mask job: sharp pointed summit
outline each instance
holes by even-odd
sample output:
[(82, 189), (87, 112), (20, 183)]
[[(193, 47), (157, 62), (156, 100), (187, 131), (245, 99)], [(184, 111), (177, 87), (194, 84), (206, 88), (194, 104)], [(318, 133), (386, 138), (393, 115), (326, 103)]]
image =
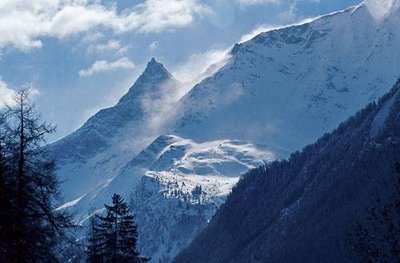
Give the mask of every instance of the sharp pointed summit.
[(119, 103), (123, 103), (130, 100), (140, 97), (141, 94), (148, 93), (153, 93), (157, 91), (162, 84), (171, 81), (178, 83), (176, 79), (172, 75), (164, 66), (162, 63), (157, 62), (155, 58), (152, 58), (148, 63), (145, 69), (138, 79), (130, 89), (126, 95), (122, 97)]
[(156, 80), (163, 80), (171, 78), (172, 79), (173, 77), (169, 71), (165, 68), (163, 64), (159, 62), (153, 57), (148, 63), (146, 67), (146, 68), (141, 76), (142, 78)]
[(154, 77), (164, 77), (162, 78), (168, 77), (172, 77), (171, 73), (169, 73), (162, 63), (158, 62), (155, 58), (152, 58), (147, 64), (146, 68), (143, 73), (142, 76), (144, 75), (148, 75)]
[[(143, 133), (143, 127), (145, 127), (149, 117), (147, 114), (147, 107), (155, 108), (157, 106), (150, 103), (154, 101), (161, 101), (166, 94), (164, 89), (166, 84), (172, 89), (180, 84), (165, 68), (162, 64), (158, 62), (153, 58), (148, 63), (146, 68), (139, 78), (124, 96), (120, 100), (117, 105), (100, 111), (93, 116), (78, 130), (62, 140), (55, 143), (50, 147), (58, 149), (56, 155), (58, 160), (62, 160), (76, 164), (72, 167), (67, 168), (59, 173), (69, 178), (68, 182), (64, 183), (64, 188), (68, 198), (73, 198), (82, 194), (88, 190), (87, 187), (97, 185), (99, 180), (102, 181), (115, 175), (115, 173), (121, 165), (149, 144), (159, 134), (152, 136), (148, 129)], [(94, 164), (93, 172), (82, 179), (71, 178), (70, 169), (74, 171), (72, 174), (83, 174), (85, 167), (81, 166), (81, 162)], [(113, 145), (118, 145), (117, 149), (110, 151), (106, 151)], [(110, 163), (108, 162), (117, 156), (120, 161)], [(105, 162), (103, 164), (97, 163), (99, 159)], [(139, 144), (136, 140), (141, 137)]]
[[(221, 186), (228, 192), (237, 181), (244, 166), (250, 168), (258, 164), (247, 160), (263, 160), (259, 153), (271, 152), (271, 158), (285, 158), (293, 151), (298, 150), (333, 128), (368, 103), (383, 95), (398, 78), (400, 70), (400, 56), (398, 49), (400, 42), (399, 16), (391, 15), (378, 24), (365, 6), (361, 5), (324, 16), (306, 23), (282, 28), (262, 33), (250, 40), (237, 45), (222, 66), (194, 86), (185, 85), (176, 80), (154, 57), (148, 63), (141, 75), (117, 105), (100, 111), (88, 120), (84, 126), (69, 136), (50, 146), (58, 165), (57, 174), (62, 185), (66, 202), (65, 207), (79, 213), (78, 220), (86, 220), (93, 211), (98, 211), (111, 194), (118, 190), (127, 199), (133, 193), (133, 210), (138, 212), (139, 232), (148, 236), (138, 243), (154, 261), (171, 262), (178, 251), (187, 246), (196, 233), (204, 227), (215, 211), (202, 204), (203, 196), (218, 207), (226, 199), (218, 190)], [(377, 121), (377, 127), (372, 134), (379, 132), (381, 122)], [(196, 204), (194, 210), (190, 208), (194, 199)], [(228, 158), (219, 157), (220, 153)]]

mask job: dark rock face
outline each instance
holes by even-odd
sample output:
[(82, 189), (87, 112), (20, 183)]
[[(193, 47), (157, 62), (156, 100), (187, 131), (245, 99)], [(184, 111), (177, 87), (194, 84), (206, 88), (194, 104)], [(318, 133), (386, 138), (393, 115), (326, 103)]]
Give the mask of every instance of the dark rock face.
[(393, 186), (395, 175), (395, 166), (400, 160), (400, 81), (391, 92), (382, 98), (378, 104), (371, 104), (341, 125), (330, 134), (325, 135), (314, 144), (307, 147), (300, 153), (295, 153), (286, 161), (276, 162), (249, 172), (234, 189), (227, 201), (215, 215), (206, 229), (194, 240), (192, 244), (177, 257), (175, 262), (356, 262), (346, 244), (346, 239), (353, 228), (353, 221), (367, 219), (367, 211), (374, 199), (373, 194), (378, 192), (388, 196), (385, 184)]

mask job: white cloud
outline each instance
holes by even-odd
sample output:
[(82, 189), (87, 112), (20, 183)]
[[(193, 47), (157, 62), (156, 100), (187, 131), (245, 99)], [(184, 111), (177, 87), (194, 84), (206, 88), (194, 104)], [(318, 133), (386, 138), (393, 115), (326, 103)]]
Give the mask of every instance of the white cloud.
[[(321, 1), (319, 0), (290, 0), (292, 1), (284, 0), (235, 0), (240, 6), (244, 7), (248, 6), (252, 6), (264, 4), (273, 4), (277, 5), (288, 4), (290, 8), (291, 5), (292, 7), (292, 4), (296, 4), (299, 2), (309, 2), (318, 3)], [(378, 1), (380, 0), (376, 0)]]
[(158, 42), (157, 41), (153, 41), (149, 46), (149, 50), (153, 52), (154, 51), (158, 48)]
[(3, 81), (1, 77), (0, 78), (0, 108), (5, 106), (5, 104), (12, 104), (13, 100), (12, 98), (15, 91), (8, 87), (8, 85)]
[(61, 39), (77, 34), (101, 28), (111, 29), (116, 33), (121, 33), (129, 31), (144, 32), (142, 33), (156, 32), (189, 26), (198, 17), (202, 17), (212, 12), (207, 5), (200, 4), (199, 0), (148, 0), (129, 9), (118, 12), (114, 6), (109, 7), (102, 5), (100, 1), (68, 0), (1, 0), (0, 5), (0, 48), (11, 46), (24, 50), (34, 48), (38, 48), (42, 46), (41, 37), (45, 36), (54, 37)]
[(122, 45), (120, 41), (114, 39), (110, 39), (109, 41), (103, 44), (93, 44), (89, 45), (87, 51), (93, 53), (93, 52), (100, 53), (108, 52), (112, 51), (117, 53), (120, 54), (127, 52), (128, 48), (128, 46), (124, 45)]
[(134, 63), (127, 58), (128, 57), (123, 57), (121, 58), (112, 62), (104, 60), (99, 60), (93, 63), (93, 65), (87, 69), (83, 69), (79, 71), (79, 75), (82, 77), (88, 77), (94, 74), (102, 72), (118, 70), (119, 69), (130, 69), (134, 68)]
[(128, 27), (137, 29), (142, 32), (158, 32), (171, 27), (171, 24), (174, 28), (187, 26), (191, 24), (196, 16), (202, 17), (205, 15), (211, 14), (212, 12), (209, 6), (202, 4), (197, 0), (171, 0), (167, 1), (163, 0), (148, 0), (141, 4), (137, 5), (134, 12), (127, 16), (131, 22)]
[(281, 0), (236, 0), (236, 2), (242, 6), (249, 6), (263, 4), (279, 4)]
[(89, 43), (100, 41), (99, 40), (104, 38), (106, 36), (102, 33), (98, 32), (91, 32), (87, 34), (82, 38), (83, 43), (84, 42)]

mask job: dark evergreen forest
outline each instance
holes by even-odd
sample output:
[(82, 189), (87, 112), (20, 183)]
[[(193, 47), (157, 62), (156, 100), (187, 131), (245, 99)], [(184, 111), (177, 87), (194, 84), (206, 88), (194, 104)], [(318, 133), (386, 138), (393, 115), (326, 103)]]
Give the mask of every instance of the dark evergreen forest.
[[(176, 262), (367, 262), (361, 254), (350, 247), (355, 244), (363, 245), (360, 235), (355, 229), (360, 225), (370, 230), (372, 235), (380, 235), (384, 237), (392, 233), (391, 229), (396, 231), (392, 238), (398, 242), (400, 238), (399, 230), (400, 204), (390, 204), (398, 192), (398, 165), (400, 161), (400, 82), (376, 104), (371, 104), (346, 121), (330, 134), (326, 134), (315, 143), (306, 147), (300, 152), (293, 153), (288, 160), (277, 161), (250, 171), (244, 176), (233, 190), (227, 201), (215, 215), (205, 230), (176, 258)], [(385, 232), (378, 233), (373, 221), (371, 226), (370, 211), (375, 208), (377, 195), (382, 204), (388, 204), (398, 213), (392, 213), (392, 218), (396, 225)], [(385, 251), (389, 254), (388, 261), (378, 257), (369, 262), (396, 262), (394, 255), (383, 240), (375, 240), (379, 250)], [(385, 216), (386, 211), (381, 209), (381, 215)], [(348, 240), (353, 236), (356, 240)]]

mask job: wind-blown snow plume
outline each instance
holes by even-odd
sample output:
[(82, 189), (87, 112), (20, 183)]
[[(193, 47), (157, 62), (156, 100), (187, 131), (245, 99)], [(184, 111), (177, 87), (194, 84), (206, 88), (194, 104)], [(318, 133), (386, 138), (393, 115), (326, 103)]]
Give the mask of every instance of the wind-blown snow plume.
[[(213, 48), (205, 52), (201, 53), (192, 54), (184, 63), (180, 65), (175, 69), (173, 73), (180, 80), (186, 82), (198, 82), (200, 77), (202, 79), (212, 74), (223, 65), (224, 65), (229, 57), (227, 54), (229, 53), (230, 47), (226, 48)], [(191, 83), (194, 85), (195, 83)]]
[(146, 135), (153, 137), (165, 129), (169, 123), (175, 115), (177, 109), (176, 105), (181, 98), (192, 88), (188, 85), (180, 83), (175, 80), (168, 80), (161, 84), (159, 90), (149, 93), (144, 95), (141, 101), (141, 105), (145, 115), (145, 121)]
[(366, 2), (365, 3), (369, 11), (375, 20), (379, 22), (383, 20), (389, 15), (393, 12), (398, 11), (400, 7), (400, 1), (398, 0), (366, 0)]

